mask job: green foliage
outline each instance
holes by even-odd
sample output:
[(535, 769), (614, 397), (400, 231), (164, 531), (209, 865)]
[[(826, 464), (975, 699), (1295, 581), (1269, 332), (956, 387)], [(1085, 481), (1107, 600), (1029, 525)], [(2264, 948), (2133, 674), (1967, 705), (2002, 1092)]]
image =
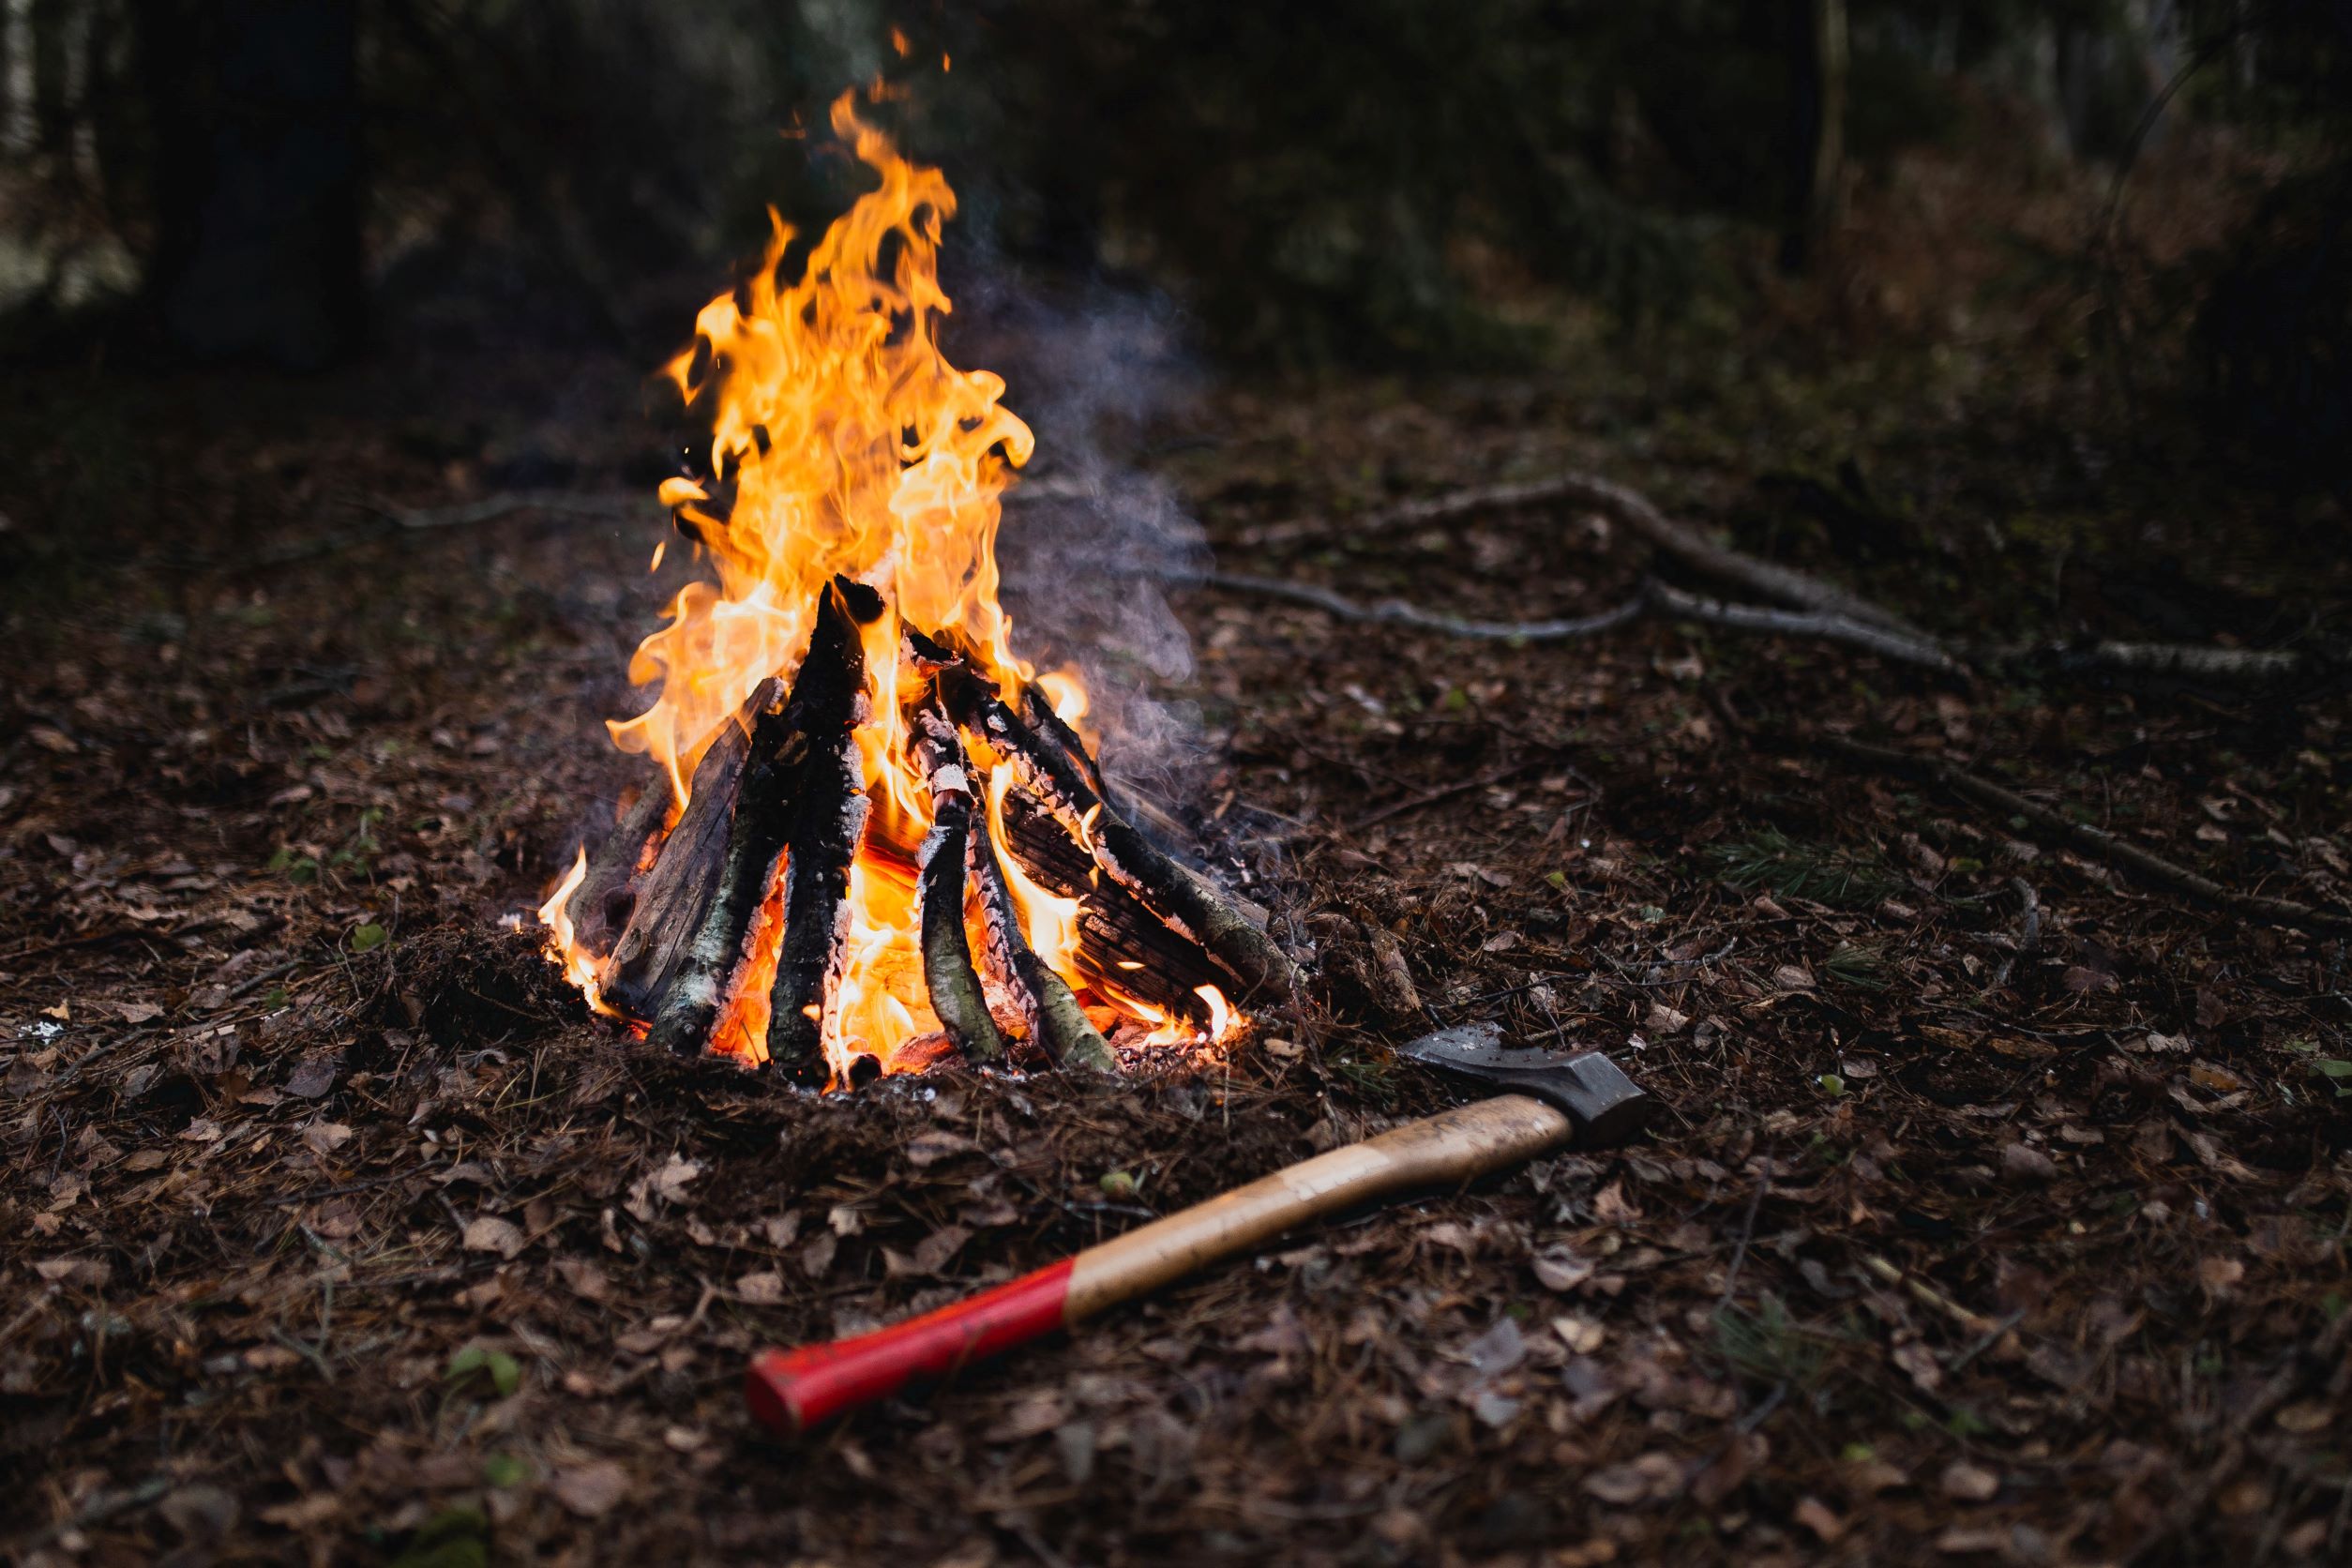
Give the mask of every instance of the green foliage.
[(1712, 847), (1708, 855), (1724, 882), (1745, 891), (1767, 889), (1774, 894), (1843, 908), (1870, 908), (1900, 893), (1903, 882), (1877, 856), (1838, 847), (1796, 840), (1778, 828), (1765, 828), (1748, 838)]
[(454, 1353), (444, 1375), (455, 1392), (485, 1383), (500, 1397), (511, 1395), (520, 1387), (521, 1369), (515, 1357), (505, 1351), (490, 1349), (478, 1344), (469, 1344)]

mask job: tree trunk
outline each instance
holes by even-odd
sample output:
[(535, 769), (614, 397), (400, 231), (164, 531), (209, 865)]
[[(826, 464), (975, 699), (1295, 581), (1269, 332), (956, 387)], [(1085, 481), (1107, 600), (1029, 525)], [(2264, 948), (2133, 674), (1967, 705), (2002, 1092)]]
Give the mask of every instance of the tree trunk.
[(1840, 217), (1848, 38), (1845, 0), (1789, 0), (1791, 212), (1783, 243), (1782, 261), (1785, 270), (1799, 273), (1809, 266)]

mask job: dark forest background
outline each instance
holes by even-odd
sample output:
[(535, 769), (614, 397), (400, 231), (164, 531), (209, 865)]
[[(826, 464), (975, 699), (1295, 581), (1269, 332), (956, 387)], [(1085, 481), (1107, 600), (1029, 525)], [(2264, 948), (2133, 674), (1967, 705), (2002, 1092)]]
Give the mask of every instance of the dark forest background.
[(314, 368), (432, 335), (595, 337), (648, 357), (671, 348), (702, 285), (757, 243), (763, 204), (818, 221), (844, 203), (852, 171), (822, 136), (824, 103), (847, 85), (887, 76), (910, 89), (882, 111), (915, 154), (943, 162), (964, 197), (963, 245), (1041, 287), (1104, 282), (1176, 300), (1194, 343), (1229, 362), (1294, 367), (1539, 365), (1591, 344), (1823, 360), (1906, 341), (1967, 340), (1990, 312), (2039, 340), (2126, 423), (2178, 419), (2269, 471), (2325, 485), (2352, 423), (2352, 7), (2340, 0), (1684, 0), (1638, 6), (1568, 0), (1378, 0), (1242, 8), (1142, 0), (996, 0), (979, 5), (651, 0), (8, 0), (0, 8), (0, 292), (8, 349), (25, 354), (131, 354)]

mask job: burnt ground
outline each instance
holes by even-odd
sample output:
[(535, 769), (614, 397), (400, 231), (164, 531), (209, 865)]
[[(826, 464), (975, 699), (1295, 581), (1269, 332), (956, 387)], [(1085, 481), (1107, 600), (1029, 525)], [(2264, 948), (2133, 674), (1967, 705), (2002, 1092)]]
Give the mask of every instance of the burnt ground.
[[(7, 387), (7, 675), (0, 724), (0, 1537), (21, 1562), (633, 1560), (985, 1562), (2341, 1561), (2352, 1547), (2346, 945), (2157, 890), (1934, 787), (1847, 761), (1839, 735), (1952, 759), (2235, 886), (2344, 909), (2352, 893), (2345, 698), (1937, 680), (1847, 651), (1649, 623), (1565, 645), (1463, 644), (1213, 592), (1183, 595), (1210, 768), (1188, 800), (1325, 959), (1319, 1002), (1222, 1063), (1109, 1087), (949, 1073), (822, 1101), (641, 1052), (580, 1015), (500, 917), (532, 905), (625, 773), (596, 722), (628, 707), (618, 671), (682, 567), (644, 568), (659, 522), (519, 513), (464, 527), (397, 528), (376, 511), (550, 483), (621, 493), (659, 456), (613, 363), (511, 374), (463, 362), (330, 383), (173, 382), (70, 370)], [(1635, 482), (1747, 548), (1836, 576), (1947, 632), (2290, 640), (2352, 600), (2341, 508), (2288, 505), (2181, 456), (2084, 435), (2066, 401), (1887, 354), (1874, 369), (1241, 391), (1214, 398), (1153, 465), (1187, 496), (1229, 565), (1508, 618), (1601, 608), (1644, 568), (1623, 533), (1568, 512), (1485, 513), (1443, 534), (1239, 548), (1244, 529), (1576, 463)], [(1445, 1100), (1384, 1050), (1431, 1016), (1608, 1048), (1672, 1107), (1653, 1138), (1324, 1229), (794, 1447), (751, 1429), (736, 1393), (747, 1353), (919, 1309)], [(1369, 957), (1369, 927), (1398, 935), (1427, 1015), (1407, 1014)]]

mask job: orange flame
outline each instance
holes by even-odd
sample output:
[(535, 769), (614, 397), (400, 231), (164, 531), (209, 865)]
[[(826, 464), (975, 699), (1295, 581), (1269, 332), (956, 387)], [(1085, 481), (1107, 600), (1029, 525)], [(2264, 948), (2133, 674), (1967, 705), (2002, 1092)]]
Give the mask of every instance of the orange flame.
[[(709, 479), (671, 478), (659, 493), (715, 567), (717, 580), (683, 588), (630, 661), (631, 681), (660, 687), (644, 713), (608, 727), (620, 748), (648, 756), (668, 777), (674, 819), (688, 798), (695, 763), (763, 678), (794, 674), (822, 587), (838, 573), (876, 587), (889, 610), (864, 636), (872, 719), (856, 733), (868, 811), (866, 837), (851, 870), (846, 958), (820, 1034), (837, 1082), (859, 1054), (873, 1053), (888, 1068), (904, 1045), (940, 1028), (923, 983), (913, 854), (932, 817), (928, 792), (911, 746), (901, 703), (920, 694), (899, 654), (901, 625), (949, 636), (1010, 696), (1034, 683), (1063, 720), (1076, 728), (1090, 710), (1083, 683), (1069, 670), (1040, 674), (1013, 652), (995, 554), (1003, 494), (1035, 447), (1031, 429), (1000, 402), (1005, 386), (997, 375), (950, 365), (937, 339), (951, 305), (936, 276), (941, 232), (957, 201), (942, 172), (904, 160), (845, 95), (832, 106), (832, 124), (877, 183), (802, 254), (800, 236), (771, 209), (772, 234), (759, 271), (699, 312), (695, 344), (665, 369), (684, 399), (710, 417)], [(1012, 857), (1001, 813), (1012, 771), (982, 748), (973, 764), (986, 773), (988, 822), (1032, 948), (1079, 990), (1080, 903), (1037, 886)], [(782, 903), (773, 888), (756, 920), (710, 1048), (751, 1063), (764, 1059), (768, 986), (782, 936)], [(579, 950), (562, 905), (585, 873), (585, 858), (540, 913), (568, 973), (595, 996), (597, 960)], [(1185, 1026), (1114, 987), (1093, 987), (1093, 1002), (1160, 1033)], [(1229, 1013), (1219, 996), (1211, 1005), (1217, 1037)]]
[(618, 1017), (618, 1012), (602, 1000), (597, 959), (579, 943), (567, 904), (584, 879), (589, 867), (585, 847), (580, 849), (573, 866), (536, 912), (540, 922), (547, 930), (546, 948), (565, 971), (567, 978), (580, 989), (592, 1010), (604, 1016)]

